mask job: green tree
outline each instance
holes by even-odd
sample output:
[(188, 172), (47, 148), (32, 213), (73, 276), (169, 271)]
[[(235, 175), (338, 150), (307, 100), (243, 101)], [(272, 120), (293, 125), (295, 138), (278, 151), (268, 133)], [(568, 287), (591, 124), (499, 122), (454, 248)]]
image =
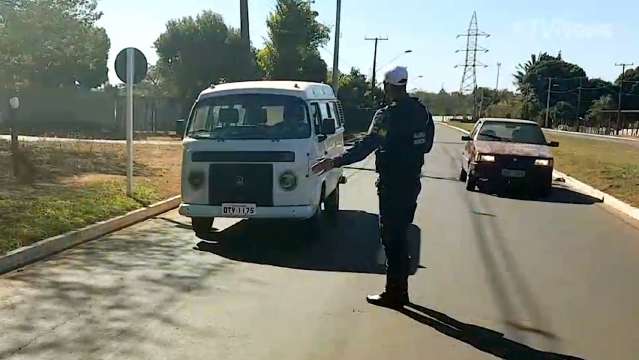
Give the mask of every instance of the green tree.
[(593, 102), (587, 114), (587, 119), (591, 124), (595, 126), (599, 126), (604, 123), (610, 118), (610, 114), (603, 111), (612, 110), (617, 109), (617, 105), (614, 99), (611, 95), (605, 95), (598, 99)]
[(210, 11), (204, 11), (196, 17), (187, 17), (167, 22), (166, 29), (155, 42), (155, 47), (159, 57), (157, 65), (159, 73), (171, 91), (171, 95), (184, 99), (185, 103), (191, 103), (202, 90), (214, 83), (257, 79), (254, 51), (247, 52), (242, 42), (239, 30), (226, 25), (220, 15)]
[(553, 122), (554, 127), (560, 124), (572, 125), (574, 123), (576, 115), (576, 109), (571, 103), (564, 101), (558, 101), (554, 106), (550, 108), (550, 116)]
[[(561, 53), (556, 56), (552, 56), (546, 53), (542, 53), (537, 56), (533, 55), (530, 60), (518, 66), (518, 70), (514, 75), (516, 84), (524, 99), (523, 113), (527, 115), (538, 115), (537, 109), (546, 105), (540, 103), (538, 99), (546, 99), (549, 83), (548, 79), (553, 77), (553, 93), (551, 97), (551, 107), (560, 102), (568, 102), (575, 108), (577, 104), (576, 90), (579, 86), (580, 81), (587, 80), (585, 71), (577, 65), (569, 63), (563, 60)], [(537, 104), (529, 103), (536, 100)]]
[(269, 38), (264, 47), (258, 54), (258, 63), (267, 78), (275, 80), (301, 80), (319, 82), (325, 81), (327, 74), (327, 66), (319, 53), (319, 48), (327, 43), (330, 37), (330, 29), (317, 21), (318, 14), (312, 10), (308, 1), (300, 0), (278, 0), (275, 10), (270, 14), (267, 23)]
[[(633, 69), (629, 69), (624, 73), (623, 78), (623, 95), (622, 108), (626, 110), (639, 110), (639, 67)], [(616, 88), (617, 92), (621, 85), (622, 79), (621, 74), (615, 81)]]
[(466, 115), (472, 113), (473, 103), (472, 95), (464, 95), (456, 92), (448, 93), (443, 89), (436, 93), (418, 91), (413, 94), (416, 97), (421, 101), (428, 106), (432, 113), (436, 115)]
[(362, 73), (357, 68), (352, 68), (348, 74), (342, 74), (340, 77), (340, 89), (338, 97), (342, 104), (344, 110), (346, 121), (346, 130), (350, 132), (365, 131), (370, 124), (373, 115), (383, 100), (383, 93), (380, 88), (371, 89), (370, 83)]
[(86, 88), (95, 88), (107, 81), (107, 61), (110, 42), (104, 29), (94, 26), (102, 14), (96, 11), (96, 2), (88, 0), (12, 0), (3, 2), (0, 11), (3, 19), (0, 25), (0, 61), (3, 65), (0, 69), (0, 82), (7, 88), (36, 86), (47, 87), (63, 87), (80, 86)]
[(588, 110), (594, 103), (594, 102), (606, 96), (617, 96), (617, 89), (613, 83), (600, 79), (596, 78), (594, 79), (589, 79), (585, 82), (582, 82), (581, 98), (581, 102), (580, 106), (577, 110), (579, 117), (586, 117)]

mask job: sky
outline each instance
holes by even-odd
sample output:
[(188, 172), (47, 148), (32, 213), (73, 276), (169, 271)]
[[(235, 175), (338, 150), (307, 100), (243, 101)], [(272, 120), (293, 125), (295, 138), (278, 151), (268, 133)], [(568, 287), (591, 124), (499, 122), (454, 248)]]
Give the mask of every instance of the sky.
[[(534, 53), (545, 51), (555, 55), (560, 50), (564, 59), (582, 66), (589, 77), (613, 80), (619, 75), (621, 69), (614, 65), (621, 62), (639, 64), (639, 28), (636, 24), (635, 15), (639, 9), (639, 2), (635, 0), (622, 0), (614, 2), (599, 0), (520, 0), (514, 1), (492, 0), (477, 1), (465, 0), (342, 0), (340, 70), (345, 73), (355, 66), (368, 76), (372, 75), (373, 43), (363, 38), (377, 36), (388, 37), (389, 41), (380, 41), (377, 65), (380, 72), (393, 65), (407, 66), (410, 74), (409, 88), (438, 91), (443, 87), (447, 91), (459, 90), (463, 70), (454, 66), (464, 62), (464, 55), (455, 51), (466, 47), (465, 38), (455, 37), (467, 30), (472, 13), (476, 11), (480, 30), (492, 36), (480, 39), (480, 46), (490, 49), (487, 53), (479, 55), (479, 60), (488, 66), (477, 70), (478, 86), (495, 87), (497, 79), (497, 62), (502, 63), (499, 88), (514, 88), (512, 75), (516, 70), (517, 64), (524, 62)], [(98, 24), (106, 29), (111, 41), (109, 78), (112, 83), (119, 83), (112, 69), (115, 57), (122, 48), (133, 46), (142, 50), (152, 64), (158, 59), (152, 44), (165, 29), (167, 20), (188, 16), (195, 16), (203, 10), (209, 9), (222, 15), (227, 25), (239, 28), (239, 0), (99, 0), (98, 9), (105, 14)], [(266, 19), (275, 6), (275, 0), (249, 0), (251, 42), (257, 49), (261, 48), (267, 36)], [(332, 66), (336, 0), (315, 0), (312, 6), (319, 14), (319, 20), (332, 29), (331, 40), (320, 52), (330, 68)]]

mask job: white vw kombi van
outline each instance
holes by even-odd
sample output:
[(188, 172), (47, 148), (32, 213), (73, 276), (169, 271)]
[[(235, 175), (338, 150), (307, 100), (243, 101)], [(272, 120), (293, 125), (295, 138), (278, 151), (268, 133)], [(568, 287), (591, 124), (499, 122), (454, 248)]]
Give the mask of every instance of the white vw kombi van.
[(339, 205), (339, 185), (344, 179), (340, 168), (318, 175), (312, 173), (311, 166), (324, 157), (334, 157), (344, 152), (344, 119), (341, 107), (331, 87), (324, 84), (290, 81), (261, 81), (222, 84), (213, 86), (200, 94), (187, 122), (183, 144), (182, 187), (182, 202), (179, 213), (191, 218), (194, 231), (199, 234), (209, 233), (214, 217), (308, 219), (313, 223), (323, 211), (337, 213)]

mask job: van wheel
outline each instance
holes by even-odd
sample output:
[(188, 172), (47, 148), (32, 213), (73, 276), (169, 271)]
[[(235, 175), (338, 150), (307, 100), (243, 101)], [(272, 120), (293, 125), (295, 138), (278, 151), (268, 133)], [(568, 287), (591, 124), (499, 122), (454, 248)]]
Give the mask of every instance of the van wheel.
[(321, 229), (321, 225), (323, 212), (322, 209), (322, 205), (325, 201), (324, 189), (323, 187), (321, 194), (319, 202), (315, 212), (312, 217), (302, 221), (302, 223), (304, 230), (310, 233), (311, 237), (317, 236)]
[(197, 217), (199, 218), (192, 218), (191, 220), (192, 224), (192, 228), (196, 235), (208, 235), (211, 231), (212, 226), (214, 221), (214, 218), (203, 218)]
[(474, 191), (476, 187), (476, 183), (477, 181), (475, 177), (473, 175), (469, 174), (467, 175), (466, 184), (466, 190), (470, 191)]
[(459, 181), (464, 182), (466, 182), (467, 178), (467, 173), (463, 167), (462, 166), (459, 177)]
[(338, 185), (335, 189), (332, 194), (327, 197), (324, 201), (324, 208), (328, 215), (333, 216), (337, 215), (337, 214), (339, 210), (339, 204), (340, 196), (339, 192), (340, 186)]

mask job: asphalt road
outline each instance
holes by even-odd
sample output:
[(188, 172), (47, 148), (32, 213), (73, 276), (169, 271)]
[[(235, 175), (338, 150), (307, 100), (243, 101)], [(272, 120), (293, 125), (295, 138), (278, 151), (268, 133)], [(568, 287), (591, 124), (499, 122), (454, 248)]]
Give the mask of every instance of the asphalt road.
[(297, 232), (293, 226), (219, 220), (213, 244), (198, 246), (187, 220), (172, 212), (79, 247), (0, 278), (0, 359), (453, 359), (528, 359), (563, 358), (551, 353), (590, 359), (636, 359), (639, 352), (639, 229), (604, 211), (593, 199), (557, 187), (549, 200), (535, 201), (467, 192), (455, 179), (459, 171), (455, 160), (461, 148), (458, 132), (439, 126), (436, 147), (429, 157), (423, 179), (424, 188), (411, 235), (416, 274), (410, 279), (413, 305), (401, 312), (365, 304), (364, 295), (381, 289), (384, 284), (376, 235), (376, 201), (371, 159), (348, 171), (349, 183), (342, 191), (343, 210), (337, 223), (327, 225), (320, 235)]

